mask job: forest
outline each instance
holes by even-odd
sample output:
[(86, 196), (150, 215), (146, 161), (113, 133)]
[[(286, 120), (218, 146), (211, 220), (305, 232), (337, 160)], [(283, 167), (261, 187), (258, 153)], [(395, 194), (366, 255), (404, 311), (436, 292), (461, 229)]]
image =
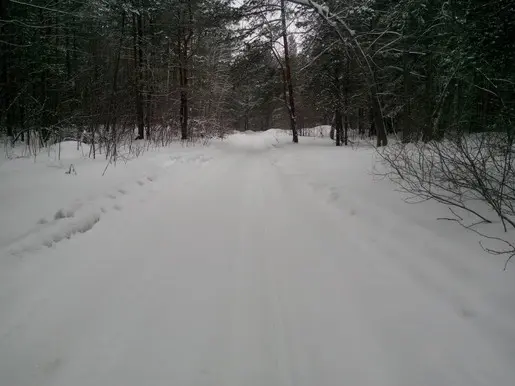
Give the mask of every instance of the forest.
[(448, 133), (503, 131), (512, 124), (514, 115), (515, 11), (512, 1), (442, 0), (359, 0), (315, 2), (308, 0), (287, 1), (229, 0), (92, 0), (0, 0), (0, 126), (2, 135), (14, 142), (36, 140), (42, 143), (80, 135), (82, 140), (110, 148), (116, 143), (131, 137), (164, 143), (177, 137), (183, 140), (196, 136), (218, 135), (228, 130), (266, 130), (272, 128), (290, 128), (295, 142), (296, 132), (316, 124), (334, 124), (336, 145), (348, 143), (350, 133), (362, 137), (376, 137), (378, 146), (386, 145), (391, 135), (405, 142), (440, 140)]

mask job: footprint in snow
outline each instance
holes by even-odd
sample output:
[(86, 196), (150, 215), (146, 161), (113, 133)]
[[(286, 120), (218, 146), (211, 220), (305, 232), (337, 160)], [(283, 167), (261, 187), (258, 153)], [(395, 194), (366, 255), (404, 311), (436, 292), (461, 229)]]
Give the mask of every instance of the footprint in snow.
[(53, 243), (53, 241), (51, 240), (46, 240), (42, 242), (43, 246), (48, 247), (48, 248), (52, 247)]
[(65, 209), (61, 208), (54, 214), (54, 220), (59, 220), (61, 219), (70, 218), (74, 216), (74, 212), (73, 211), (69, 209)]
[(336, 191), (331, 191), (331, 192), (329, 196), (329, 201), (332, 202), (338, 200), (340, 196), (338, 192)]
[(476, 312), (470, 309), (466, 308), (461, 308), (459, 312), (461, 316), (465, 319), (468, 319), (476, 317)]
[(63, 361), (59, 358), (55, 358), (55, 359), (36, 365), (36, 368), (43, 373), (48, 374), (55, 373), (62, 365)]
[(122, 194), (123, 195), (127, 194), (127, 191), (123, 189), (118, 189), (118, 192)]
[(69, 239), (73, 236), (78, 233), (85, 233), (92, 229), (95, 225), (100, 219), (100, 215), (97, 213), (93, 213), (88, 216), (81, 219), (77, 222), (72, 224), (68, 227), (53, 234), (47, 239), (42, 242), (42, 246), (43, 245), (49, 248), (65, 239)]

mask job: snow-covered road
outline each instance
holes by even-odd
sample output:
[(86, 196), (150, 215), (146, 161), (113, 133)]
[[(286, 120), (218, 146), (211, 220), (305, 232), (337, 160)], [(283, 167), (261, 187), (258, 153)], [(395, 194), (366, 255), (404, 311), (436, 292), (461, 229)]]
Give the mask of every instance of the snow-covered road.
[[(0, 386), (168, 385), (243, 386), (418, 385), (515, 385), (515, 283), (513, 271), (502, 272), (502, 261), (484, 255), (475, 242), (466, 243), (468, 235), (445, 237), (452, 224), (436, 222), (434, 213), (425, 218), (422, 214), (433, 206), (409, 207), (385, 183), (374, 184), (366, 171), (371, 161), (362, 162), (363, 167), (348, 167), (348, 176), (322, 175), (316, 170), (318, 161), (331, 173), (330, 163), (316, 160), (326, 154), (342, 157), (342, 150), (307, 145), (276, 147), (259, 137), (245, 136), (209, 149), (192, 149), (193, 160), (138, 178), (139, 183), (117, 190), (117, 196), (101, 198), (113, 201), (112, 210), (97, 198), (99, 215), (83, 229), (40, 248), (30, 248), (17, 238), (0, 248)], [(59, 228), (50, 221), (41, 232), (60, 232)], [(364, 159), (365, 155), (348, 149), (346, 157)], [(62, 219), (81, 222), (80, 215)], [(331, 179), (339, 183), (325, 188)]]

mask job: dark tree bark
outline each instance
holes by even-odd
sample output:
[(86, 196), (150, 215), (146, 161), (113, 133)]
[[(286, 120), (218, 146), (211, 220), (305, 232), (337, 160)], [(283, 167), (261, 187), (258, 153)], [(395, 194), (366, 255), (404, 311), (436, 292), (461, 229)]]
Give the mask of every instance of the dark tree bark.
[(402, 142), (407, 143), (411, 142), (413, 133), (412, 134), (411, 110), (410, 101), (411, 77), (409, 72), (408, 61), (409, 60), (408, 53), (405, 51), (403, 54), (403, 67), (404, 89), (404, 98), (403, 117), (403, 121)]
[(373, 131), (377, 133), (377, 140), (376, 145), (377, 147), (386, 146), (388, 142), (380, 105), (379, 100), (377, 94), (377, 90), (374, 84), (372, 94), (372, 104), (371, 108), (373, 116), (373, 121), (374, 125)]
[(298, 134), (297, 130), (295, 106), (294, 93), (292, 81), (291, 68), (289, 52), (287, 31), (286, 24), (286, 11), (285, 0), (281, 0), (281, 16), (282, 30), (284, 50), (285, 64), (285, 79), (288, 92), (288, 106), (290, 122), (290, 126), (292, 133), (293, 142), (298, 144)]
[(340, 108), (335, 109), (335, 126), (336, 142), (336, 146), (341, 146), (342, 144), (343, 137), (343, 133), (342, 116)]
[(9, 72), (9, 66), (8, 59), (9, 55), (8, 50), (9, 36), (7, 32), (7, 28), (9, 0), (0, 0), (0, 20), (1, 26), (0, 31), (1, 37), (7, 41), (0, 43), (0, 115), (0, 125), (3, 120), (7, 130), (7, 136), (11, 138), (13, 137), (13, 133), (10, 116), (10, 107), (12, 95), (11, 94), (11, 87), (8, 74)]
[(344, 120), (344, 126), (343, 141), (345, 146), (349, 145), (348, 144), (349, 117), (350, 110), (349, 101), (349, 94), (350, 72), (350, 62), (348, 59), (346, 62), (346, 68), (344, 92), (343, 98), (344, 104), (345, 113)]
[(358, 128), (358, 132), (361, 138), (364, 138), (365, 133), (364, 120), (364, 109), (363, 107), (359, 107), (357, 116), (358, 118), (357, 126)]
[(180, 50), (182, 52), (180, 61), (181, 63), (179, 71), (180, 83), (180, 113), (181, 135), (181, 140), (188, 140), (188, 121), (189, 117), (188, 110), (188, 72), (186, 62), (187, 52), (188, 54), (186, 42), (184, 42), (185, 48)]
[(146, 101), (146, 130), (145, 134), (147, 139), (151, 139), (151, 128), (153, 120), (154, 108), (153, 104), (154, 88), (153, 73), (152, 75), (151, 69), (154, 64), (155, 52), (155, 44), (154, 40), (155, 36), (154, 22), (150, 16), (148, 22), (149, 30), (148, 35), (150, 36), (150, 40), (151, 44), (148, 50), (149, 54), (149, 59), (146, 64), (147, 65), (146, 72), (146, 82), (147, 86)]
[(138, 133), (136, 139), (144, 139), (144, 114), (142, 93), (143, 73), (143, 46), (142, 48), (143, 39), (142, 16), (140, 12), (139, 15), (133, 14), (133, 21), (134, 35), (133, 39), (134, 49), (134, 56), (136, 77), (135, 94), (136, 114)]
[(180, 93), (180, 115), (181, 137), (182, 140), (187, 140), (189, 136), (188, 124), (189, 118), (189, 102), (188, 98), (189, 78), (188, 80), (189, 73), (188, 68), (190, 51), (189, 53), (189, 47), (193, 34), (193, 13), (191, 0), (187, 0), (187, 7), (181, 11), (180, 21), (182, 25), (179, 27), (178, 40), (179, 73)]
[[(371, 106), (369, 108), (369, 124), (370, 122), (369, 131), (369, 137), (374, 137), (372, 136), (376, 135), (376, 122), (374, 114), (374, 112)], [(371, 104), (372, 106), (372, 101)]]
[(348, 144), (348, 138), (349, 124), (348, 113), (346, 113), (344, 117), (344, 128), (343, 141), (345, 146), (349, 145)]
[[(433, 80), (432, 57), (432, 52), (427, 55), (426, 73), (425, 92), (426, 103), (425, 101), (426, 118), (423, 128), (422, 137), (423, 142), (427, 143), (432, 140), (433, 136), (432, 116), (434, 108), (433, 101)], [(429, 49), (426, 50), (429, 52)]]
[(115, 130), (116, 118), (113, 117), (113, 113), (114, 109), (116, 94), (117, 96), (118, 87), (117, 87), (120, 59), (123, 41), (124, 32), (125, 26), (125, 12), (122, 12), (121, 19), (121, 24), (120, 37), (118, 46), (118, 50), (116, 55), (115, 64), (113, 75), (111, 94), (108, 115), (106, 125), (106, 130), (108, 133), (110, 129)]

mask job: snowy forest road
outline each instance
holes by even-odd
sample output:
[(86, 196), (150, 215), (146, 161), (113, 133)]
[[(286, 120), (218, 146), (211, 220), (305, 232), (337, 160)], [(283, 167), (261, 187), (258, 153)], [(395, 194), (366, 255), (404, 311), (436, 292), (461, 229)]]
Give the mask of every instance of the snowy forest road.
[(300, 169), (297, 174), (286, 167), (282, 152), (288, 156), (295, 151), (309, 157), (313, 148), (224, 147), (210, 160), (193, 171), (159, 176), (149, 197), (126, 203), (122, 210), (105, 214), (91, 230), (6, 266), (0, 285), (0, 384), (5, 386), (166, 385), (244, 386), (417, 385), (513, 385), (515, 381), (515, 345), (513, 323), (512, 292), (496, 304), (492, 299), (497, 290), (513, 290), (512, 275), (503, 284), (488, 271), (490, 287), (475, 288), (474, 272), (463, 279), (433, 260), (435, 251), (415, 250), (408, 237), (416, 237), (425, 230), (408, 220), (403, 226), (411, 231), (394, 239), (386, 224), (394, 218), (366, 218), (366, 204), (355, 197), (356, 209), (343, 214), (307, 184)]

